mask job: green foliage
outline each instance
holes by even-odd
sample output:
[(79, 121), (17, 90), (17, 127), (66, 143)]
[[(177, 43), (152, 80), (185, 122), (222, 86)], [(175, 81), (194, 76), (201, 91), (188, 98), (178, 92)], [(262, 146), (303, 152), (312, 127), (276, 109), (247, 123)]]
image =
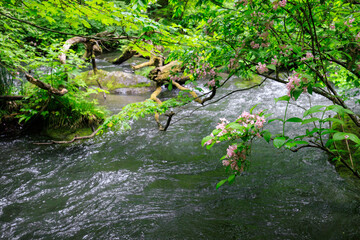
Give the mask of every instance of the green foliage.
[[(125, 44), (145, 56), (161, 53), (153, 45), (163, 45), (169, 53), (167, 61), (177, 60), (182, 62), (189, 80), (199, 91), (203, 89), (200, 85), (204, 85), (210, 89), (219, 88), (225, 84), (220, 74), (224, 72), (244, 78), (257, 75), (286, 84), (288, 94), (275, 99), (275, 103), (286, 102), (286, 109), (283, 117), (271, 119), (267, 123), (281, 124), (282, 132), (276, 134), (263, 129), (257, 118), (265, 119), (269, 117), (262, 112), (253, 115), (253, 109), (242, 117), (230, 123), (225, 120), (208, 136), (203, 139), (202, 144), (211, 149), (217, 142), (231, 141), (229, 153), (221, 159), (230, 173), (229, 177), (218, 184), (217, 188), (226, 182), (230, 183), (250, 164), (245, 156), (250, 156), (252, 139), (260, 136), (278, 148), (284, 148), (296, 151), (305, 147), (315, 147), (326, 151), (339, 159), (344, 157), (344, 148), (337, 148), (336, 144), (344, 141), (358, 151), (360, 138), (354, 132), (331, 127), (330, 125), (344, 126), (348, 114), (356, 123), (356, 117), (344, 102), (350, 100), (359, 103), (360, 56), (358, 52), (360, 45), (360, 25), (357, 20), (360, 16), (359, 6), (348, 1), (320, 1), (316, 0), (302, 1), (214, 1), (210, 0), (184, 1), (170, 0), (163, 13), (167, 17), (172, 14), (173, 19), (161, 19), (157, 22), (146, 15), (157, 2), (147, 0), (132, 0), (130, 5), (122, 1), (86, 0), (80, 2), (67, 0), (34, 0), (22, 1), (8, 0), (0, 2), (0, 66), (6, 74), (2, 73), (0, 94), (11, 94), (22, 92), (28, 96), (18, 120), (27, 122), (40, 117), (52, 126), (70, 126), (91, 125), (104, 119), (106, 113), (95, 106), (95, 102), (87, 97), (93, 90), (81, 91), (87, 86), (80, 78), (73, 80), (83, 63), (79, 56), (83, 48), (75, 47), (68, 54), (68, 62), (63, 65), (56, 60), (64, 41), (73, 36), (89, 36), (106, 30), (120, 36), (130, 36), (116, 43), (118, 47)], [(183, 91), (177, 99), (171, 99), (159, 105), (151, 100), (126, 106), (121, 112), (105, 120), (101, 127), (103, 131), (111, 127), (129, 129), (131, 120), (151, 114), (163, 114), (192, 100)], [(318, 105), (306, 110), (302, 116), (287, 117), (290, 102), (298, 100), (306, 92), (310, 95), (319, 94), (333, 102), (331, 106)], [(69, 92), (61, 98), (35, 87), (18, 88), (15, 82), (21, 82), (21, 72), (30, 72), (35, 78), (56, 88), (66, 88)], [(287, 131), (293, 124), (305, 129), (304, 134), (295, 136)], [(171, 81), (166, 83), (171, 90), (173, 86)]]

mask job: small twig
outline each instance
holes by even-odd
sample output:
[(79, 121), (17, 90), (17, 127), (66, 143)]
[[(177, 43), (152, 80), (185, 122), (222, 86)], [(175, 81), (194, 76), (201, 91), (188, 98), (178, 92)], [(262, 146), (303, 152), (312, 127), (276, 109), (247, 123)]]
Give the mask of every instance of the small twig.
[(37, 143), (33, 143), (33, 144), (38, 145), (44, 145), (59, 144), (63, 144), (72, 143), (78, 140), (89, 139), (95, 136), (102, 128), (103, 127), (99, 127), (96, 131), (94, 131), (91, 135), (85, 136), (80, 137), (76, 136), (71, 140), (67, 141), (57, 141), (53, 140), (50, 142)]

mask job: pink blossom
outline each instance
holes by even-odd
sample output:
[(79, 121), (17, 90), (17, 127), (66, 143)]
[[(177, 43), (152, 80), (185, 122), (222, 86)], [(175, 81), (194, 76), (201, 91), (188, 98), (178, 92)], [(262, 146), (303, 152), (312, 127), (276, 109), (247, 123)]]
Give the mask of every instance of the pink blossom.
[(253, 49), (257, 49), (261, 46), (260, 45), (256, 43), (256, 45), (254, 41), (253, 40), (250, 44)]
[(344, 138), (347, 139), (350, 137), (347, 135), (345, 135)]
[(313, 54), (311, 52), (307, 52), (306, 54), (306, 58), (308, 58), (308, 59), (313, 57)]
[(212, 139), (208, 140), (208, 141), (204, 143), (204, 146), (209, 145), (212, 143)]
[(269, 71), (267, 67), (266, 68), (266, 64), (261, 64), (261, 63), (260, 61), (256, 67), (257, 71), (261, 74), (265, 72), (268, 72)]
[(227, 150), (227, 156), (230, 158), (235, 156), (236, 155), (235, 150), (237, 149), (237, 145), (230, 145)]
[(360, 32), (356, 35), (355, 39), (356, 41), (360, 39)]
[(209, 24), (210, 24), (214, 21), (211, 19), (210, 19), (206, 22)]
[(286, 6), (287, 0), (283, 0), (279, 2), (279, 6), (284, 7)]
[(331, 27), (330, 28), (334, 30), (335, 29), (335, 25), (333, 24), (329, 26)]
[(225, 118), (220, 118), (219, 120), (223, 123), (227, 124), (230, 122)]
[(287, 2), (287, 0), (283, 0), (281, 1), (277, 1), (273, 2), (273, 6), (274, 4), (273, 9), (276, 10), (277, 10), (279, 6), (281, 7), (285, 7)]
[(290, 94), (293, 88), (294, 89), (296, 86), (300, 86), (300, 83), (301, 81), (299, 77), (301, 75), (299, 74), (294, 71), (292, 76), (289, 77), (289, 81), (286, 85), (286, 87), (288, 90), (288, 96), (292, 95)]
[(230, 165), (230, 161), (228, 160), (223, 160), (222, 162), (223, 166), (229, 166)]
[(305, 57), (302, 57), (301, 60), (304, 61), (308, 60), (314, 57), (312, 53), (311, 52), (307, 52)]
[(344, 26), (345, 25), (349, 27), (351, 27), (354, 26), (350, 23), (352, 23), (356, 20), (353, 18), (351, 19), (350, 19), (344, 22)]
[(249, 113), (245, 111), (243, 111), (243, 112), (239, 118), (249, 118), (250, 117), (250, 113)]
[(214, 79), (208, 82), (209, 86), (214, 87), (215, 85), (215, 80)]
[(236, 161), (232, 161), (231, 166), (232, 169), (239, 171), (240, 170), (238, 166), (238, 163)]
[[(276, 55), (272, 58), (271, 63), (273, 65), (278, 65), (278, 60)], [(279, 65), (280, 65), (280, 64), (279, 63)]]
[(225, 125), (226, 125), (223, 121), (222, 123), (218, 123), (218, 126), (217, 124), (216, 129), (219, 129), (224, 130), (225, 129)]

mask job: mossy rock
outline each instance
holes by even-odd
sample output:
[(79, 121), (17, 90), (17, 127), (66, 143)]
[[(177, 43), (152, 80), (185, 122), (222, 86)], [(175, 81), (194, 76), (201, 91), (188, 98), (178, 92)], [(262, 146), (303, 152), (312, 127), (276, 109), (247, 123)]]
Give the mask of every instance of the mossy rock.
[(250, 87), (257, 84), (261, 83), (262, 79), (263, 80), (259, 75), (255, 75), (255, 74), (246, 78), (235, 78), (233, 81), (236, 87), (241, 88)]
[[(360, 128), (356, 126), (348, 115), (345, 115), (344, 119), (345, 125), (343, 126), (344, 130), (342, 128), (340, 124), (336, 122), (334, 123), (332, 127), (334, 130), (348, 132), (346, 133), (351, 133), (357, 135), (360, 139)], [(360, 149), (357, 149), (355, 143), (349, 140), (350, 141), (348, 141), (354, 166), (355, 169), (359, 172), (360, 172)], [(336, 141), (335, 143), (338, 149), (339, 149), (343, 152), (340, 153), (343, 158), (350, 167), (351, 163), (345, 140), (341, 140), (343, 141)], [(336, 169), (339, 173), (340, 175), (345, 177), (349, 176), (353, 176), (353, 174), (342, 162), (338, 161), (334, 162)]]
[(115, 94), (120, 91), (117, 89), (128, 88), (148, 88), (148, 91), (151, 91), (153, 89), (151, 81), (145, 77), (138, 75), (136, 75), (119, 71), (107, 72), (99, 69), (96, 75), (91, 71), (84, 72), (77, 76), (76, 79), (80, 79), (84, 81), (88, 86), (98, 86), (98, 81), (103, 88), (111, 93)]
[(62, 140), (66, 141), (71, 140), (76, 136), (86, 136), (91, 135), (93, 131), (92, 130), (91, 128), (82, 128), (76, 129), (62, 128), (58, 128), (56, 129), (45, 129), (43, 133), (47, 136), (54, 140)]

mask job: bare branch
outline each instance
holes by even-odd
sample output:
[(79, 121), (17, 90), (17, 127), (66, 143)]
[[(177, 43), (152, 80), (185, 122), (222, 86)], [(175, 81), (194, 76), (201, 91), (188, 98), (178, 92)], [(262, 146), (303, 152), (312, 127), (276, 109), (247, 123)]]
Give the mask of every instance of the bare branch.
[(64, 95), (69, 91), (65, 88), (59, 89), (61, 90), (56, 89), (50, 85), (43, 82), (34, 78), (34, 77), (29, 74), (25, 72), (26, 79), (31, 83), (37, 86), (42, 89), (46, 90), (55, 95), (62, 96)]

